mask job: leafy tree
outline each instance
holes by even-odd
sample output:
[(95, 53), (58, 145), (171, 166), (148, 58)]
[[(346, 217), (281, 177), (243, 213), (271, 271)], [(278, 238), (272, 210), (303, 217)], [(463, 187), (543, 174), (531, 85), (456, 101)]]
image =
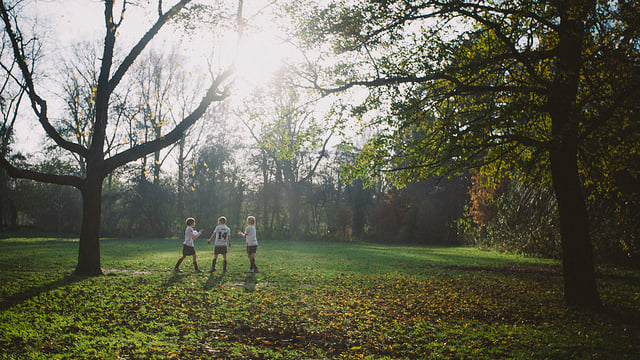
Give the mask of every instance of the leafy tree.
[[(413, 1), (370, 0), (355, 4), (331, 3), (327, 8), (318, 8), (311, 20), (299, 27), (312, 42), (331, 41), (342, 59), (353, 59), (334, 68), (327, 76), (338, 79), (334, 88), (326, 88), (329, 78), (313, 68), (305, 76), (327, 94), (362, 85), (374, 90), (369, 104), (388, 105), (390, 115), (381, 119), (388, 128), (370, 141), (356, 164), (363, 169), (375, 169), (374, 176), (381, 167), (398, 184), (436, 174), (448, 174), (468, 167), (481, 166), (486, 173), (552, 183), (559, 212), (566, 303), (587, 309), (600, 306), (587, 213), (580, 174), (593, 159), (579, 157), (584, 146), (598, 146), (597, 141), (587, 141), (589, 137), (597, 138), (605, 146), (618, 144), (617, 149), (637, 149), (628, 136), (617, 142), (615, 135), (637, 125), (638, 29), (638, 3), (588, 0), (506, 1), (417, 0)], [(603, 124), (608, 131), (594, 133)], [(604, 68), (615, 69), (615, 75)]]
[(191, 166), (189, 179), (190, 183), (189, 188), (193, 190), (188, 192), (188, 201), (190, 205), (190, 210), (194, 212), (194, 216), (198, 216), (202, 225), (209, 224), (206, 231), (212, 231), (217, 223), (218, 217), (223, 215), (227, 217), (229, 221), (228, 226), (242, 226), (244, 222), (241, 212), (244, 197), (245, 185), (239, 174), (240, 170), (233, 156), (232, 139), (219, 127), (209, 134), (207, 143), (199, 148), (195, 155), (194, 160)]
[(103, 182), (110, 173), (126, 164), (179, 141), (187, 129), (199, 119), (212, 102), (224, 99), (228, 94), (220, 89), (231, 74), (230, 69), (221, 73), (213, 79), (197, 107), (190, 114), (186, 114), (178, 124), (160, 138), (143, 143), (114, 154), (105, 154), (105, 147), (108, 131), (117, 131), (110, 126), (110, 101), (115, 90), (143, 50), (161, 29), (177, 14), (183, 11), (190, 1), (186, 0), (179, 1), (165, 12), (160, 0), (157, 7), (158, 19), (130, 50), (121, 62), (115, 63), (114, 52), (118, 32), (123, 20), (128, 1), (123, 3), (120, 14), (114, 12), (114, 1), (106, 0), (104, 4), (104, 16), (105, 34), (95, 95), (95, 115), (90, 133), (90, 141), (85, 145), (66, 138), (53, 126), (49, 118), (47, 103), (39, 94), (37, 79), (32, 75), (37, 72), (26, 55), (27, 39), (21, 28), (21, 20), (15, 13), (15, 7), (5, 1), (0, 1), (0, 13), (4, 26), (4, 31), (11, 46), (13, 56), (20, 68), (20, 81), (24, 82), (26, 91), (34, 114), (47, 134), (59, 147), (84, 159), (86, 170), (85, 175), (55, 174), (42, 172), (32, 169), (19, 168), (4, 157), (0, 159), (0, 165), (12, 177), (30, 179), (43, 182), (72, 186), (80, 190), (82, 197), (82, 214), (78, 261), (75, 272), (82, 275), (92, 275), (101, 274), (99, 236)]

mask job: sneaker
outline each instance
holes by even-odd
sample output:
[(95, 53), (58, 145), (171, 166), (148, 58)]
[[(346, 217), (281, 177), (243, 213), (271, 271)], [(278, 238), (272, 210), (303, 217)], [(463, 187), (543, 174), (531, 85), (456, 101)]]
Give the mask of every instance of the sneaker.
[(216, 270), (217, 269), (213, 268), (209, 270), (209, 273), (212, 273), (216, 271)]
[(256, 267), (253, 271), (253, 273), (259, 273), (259, 271)]
[(254, 270), (253, 269), (249, 269), (249, 270), (244, 271), (244, 273), (254, 273)]
[(183, 271), (178, 268), (174, 268), (174, 273), (179, 273)]
[(195, 269), (194, 272), (197, 273), (202, 273), (203, 271), (199, 269)]

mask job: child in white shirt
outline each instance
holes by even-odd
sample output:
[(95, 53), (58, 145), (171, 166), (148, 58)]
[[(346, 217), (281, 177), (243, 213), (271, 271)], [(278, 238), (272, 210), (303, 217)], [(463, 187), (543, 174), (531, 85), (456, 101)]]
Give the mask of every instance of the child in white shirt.
[(258, 246), (255, 224), (256, 221), (254, 216), (249, 216), (246, 221), (247, 225), (244, 233), (239, 231), (237, 235), (245, 237), (247, 246), (247, 254), (250, 261), (250, 269), (244, 272), (247, 273), (259, 273), (258, 269), (255, 263), (255, 257), (257, 250), (257, 244)]
[(174, 272), (182, 272), (179, 268), (181, 263), (186, 257), (191, 255), (193, 259), (193, 263), (195, 272), (202, 272), (198, 267), (197, 263), (196, 254), (194, 246), (194, 240), (198, 238), (203, 231), (195, 231), (193, 227), (195, 226), (195, 218), (189, 218), (185, 221), (187, 226), (185, 230), (185, 239), (183, 243), (183, 255), (178, 261), (174, 268)]
[(215, 237), (215, 244), (214, 257), (211, 268), (210, 273), (216, 271), (215, 267), (216, 265), (218, 255), (222, 253), (223, 259), (223, 273), (227, 273), (227, 247), (231, 248), (230, 238), (231, 230), (226, 224), (227, 220), (225, 216), (221, 216), (218, 220), (218, 225), (209, 239), (207, 243), (211, 244), (211, 242)]

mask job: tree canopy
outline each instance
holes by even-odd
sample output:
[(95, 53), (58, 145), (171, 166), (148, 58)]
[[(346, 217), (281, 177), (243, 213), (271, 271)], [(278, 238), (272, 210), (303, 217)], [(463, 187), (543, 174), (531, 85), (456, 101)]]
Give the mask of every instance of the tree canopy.
[[(622, 1), (435, 1), (427, 0), (405, 1), (371, 0), (356, 3), (332, 2), (326, 7), (318, 7), (300, 28), (311, 44), (328, 42), (343, 61), (323, 71), (310, 66), (305, 75), (315, 88), (325, 93), (336, 93), (355, 86), (365, 86), (373, 89), (367, 105), (384, 110), (377, 123), (378, 133), (368, 143), (350, 170), (354, 176), (366, 179), (383, 175), (398, 185), (438, 174), (451, 174), (466, 168), (478, 167), (498, 180), (505, 176), (552, 184), (558, 201), (562, 238), (566, 296), (568, 304), (586, 307), (598, 306), (599, 302), (595, 286), (592, 254), (583, 188), (615, 189), (615, 176), (638, 179), (637, 152), (638, 96), (638, 3)], [(595, 169), (600, 169), (596, 177), (584, 177)], [(615, 156), (621, 150), (626, 156)]]

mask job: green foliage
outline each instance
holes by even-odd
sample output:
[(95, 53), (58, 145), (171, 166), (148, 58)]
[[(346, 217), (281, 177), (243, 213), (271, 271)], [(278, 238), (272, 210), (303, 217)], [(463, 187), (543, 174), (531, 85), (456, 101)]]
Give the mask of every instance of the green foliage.
[(518, 253), (528, 256), (536, 256), (559, 259), (561, 254), (560, 236), (556, 200), (554, 195), (550, 188), (539, 185), (504, 178), (500, 184), (492, 185), (484, 174), (475, 172), (472, 177), (472, 185), (469, 191), (471, 196), (467, 215), (460, 219), (460, 231), (467, 242), (476, 246), (502, 251)]
[[(79, 190), (70, 187), (36, 182), (28, 180), (16, 180), (15, 185), (15, 190), (9, 195), (14, 203), (17, 204), (18, 215), (21, 219), (21, 225), (46, 231), (59, 235), (66, 234), (76, 234), (79, 230), (79, 223), (78, 221), (81, 217), (81, 202)], [(57, 161), (53, 161), (59, 165), (58, 170), (66, 168)]]
[[(366, 105), (381, 115), (366, 130), (375, 134), (364, 148), (355, 164), (346, 169), (347, 176), (373, 182), (383, 177), (398, 186), (436, 175), (454, 174), (462, 169), (483, 166), (483, 171), (498, 181), (504, 176), (537, 182), (542, 186), (550, 183), (548, 151), (557, 145), (552, 138), (549, 91), (557, 74), (559, 30), (557, 26), (559, 10), (553, 2), (519, 1), (516, 7), (509, 1), (481, 1), (437, 3), (369, 0), (356, 3), (332, 2), (324, 9), (311, 12), (301, 35), (309, 35), (314, 41), (330, 41), (352, 66), (350, 73), (333, 72), (327, 80), (338, 87), (347, 84), (362, 84), (373, 88)], [(587, 11), (581, 69), (575, 113), (582, 178), (591, 198), (637, 198), (640, 190), (635, 184), (639, 183), (638, 132), (638, 35), (640, 19), (636, 2), (615, 4), (598, 0)]]
[[(470, 199), (465, 215), (459, 219), (459, 231), (468, 243), (484, 248), (517, 253), (530, 256), (538, 256), (559, 259), (561, 255), (560, 234), (556, 200), (550, 188), (542, 185), (505, 178), (498, 184), (492, 183), (484, 173), (474, 172), (471, 178), (472, 184), (469, 189)], [(634, 266), (640, 266), (640, 245), (637, 240), (640, 233), (639, 223), (640, 209), (637, 203), (629, 201), (623, 207), (616, 201), (597, 199), (587, 201), (596, 261), (600, 263)]]
[[(102, 239), (104, 276), (88, 278), (68, 276), (75, 264), (76, 241), (35, 238), (0, 239), (0, 359), (104, 358), (151, 359), (247, 358), (262, 359), (319, 358), (416, 359), (456, 358), (475, 359), (540, 359), (633, 358), (640, 350), (637, 329), (640, 319), (638, 272), (602, 268), (598, 281), (605, 307), (601, 314), (588, 314), (567, 310), (562, 299), (562, 283), (557, 262), (525, 258), (467, 248), (444, 248), (303, 242), (299, 241), (261, 242), (258, 253), (259, 274), (248, 275), (241, 272), (249, 265), (241, 245), (230, 249), (228, 274), (197, 274), (189, 272), (174, 274), (170, 270), (180, 254), (181, 241), (165, 239)], [(212, 247), (196, 241), (201, 267), (212, 258)]]

